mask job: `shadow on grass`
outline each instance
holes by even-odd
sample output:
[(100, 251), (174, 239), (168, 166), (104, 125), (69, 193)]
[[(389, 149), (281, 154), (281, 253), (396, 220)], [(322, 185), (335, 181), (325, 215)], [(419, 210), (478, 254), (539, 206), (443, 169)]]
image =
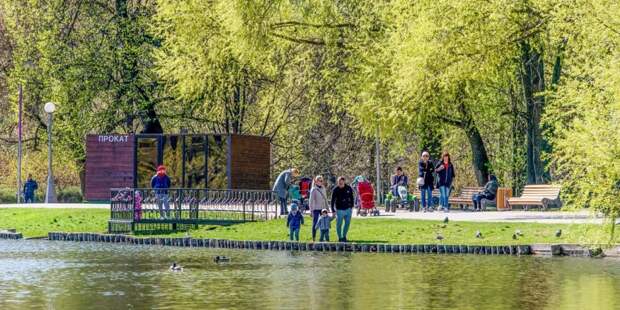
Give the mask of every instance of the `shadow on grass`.
[(354, 243), (388, 243), (388, 241), (384, 240), (348, 240), (349, 242)]

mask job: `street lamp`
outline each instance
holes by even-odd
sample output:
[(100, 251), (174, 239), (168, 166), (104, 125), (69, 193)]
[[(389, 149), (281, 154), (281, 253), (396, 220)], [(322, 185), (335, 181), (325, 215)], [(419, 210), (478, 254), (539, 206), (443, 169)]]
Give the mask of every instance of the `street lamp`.
[(52, 137), (51, 133), (52, 129), (52, 116), (56, 108), (54, 102), (47, 102), (44, 107), (44, 109), (48, 116), (47, 128), (48, 136), (48, 168), (47, 187), (45, 199), (45, 203), (56, 203), (56, 198), (53, 179), (52, 166)]

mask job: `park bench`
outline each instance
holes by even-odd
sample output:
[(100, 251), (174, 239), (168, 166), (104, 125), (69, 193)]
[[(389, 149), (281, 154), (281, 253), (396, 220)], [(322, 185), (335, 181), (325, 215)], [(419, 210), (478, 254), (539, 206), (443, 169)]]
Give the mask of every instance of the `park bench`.
[[(449, 204), (458, 206), (460, 209), (467, 208), (467, 206), (473, 206), (473, 195), (483, 191), (485, 189), (482, 187), (463, 187), (456, 196), (449, 197)], [(489, 205), (495, 205), (496, 200), (491, 200), (483, 199), (482, 205), (485, 209)]]
[[(421, 204), (420, 200), (422, 196), (420, 190), (416, 186), (416, 189), (411, 193), (414, 197), (413, 206), (412, 206), (415, 211), (419, 210)], [(439, 204), (439, 198), (440, 194), (439, 189), (433, 189), (432, 194), (433, 200), (432, 198), (433, 203), (433, 207), (434, 206)]]
[(509, 198), (507, 201), (510, 207), (517, 206), (522, 206), (526, 211), (531, 206), (539, 206), (544, 210), (551, 206), (556, 206), (559, 208), (563, 205), (559, 197), (561, 187), (557, 185), (526, 185), (520, 198), (518, 197)]

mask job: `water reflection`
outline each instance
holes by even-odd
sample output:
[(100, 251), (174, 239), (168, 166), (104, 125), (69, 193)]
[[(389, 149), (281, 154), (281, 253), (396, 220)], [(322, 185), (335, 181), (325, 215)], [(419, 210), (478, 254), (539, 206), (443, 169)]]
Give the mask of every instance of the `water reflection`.
[[(304, 253), (194, 249), (37, 241), (0, 241), (0, 309), (108, 309), (143, 308), (160, 309), (192, 307), (197, 308), (311, 308), (345, 309), (350, 308), (379, 309), (407, 308), (420, 309), (620, 309), (620, 261), (609, 259), (600, 260), (569, 258), (416, 255)], [(173, 260), (185, 266), (185, 273), (171, 273), (166, 269)], [(212, 257), (223, 254), (232, 257), (231, 263), (215, 264)]]

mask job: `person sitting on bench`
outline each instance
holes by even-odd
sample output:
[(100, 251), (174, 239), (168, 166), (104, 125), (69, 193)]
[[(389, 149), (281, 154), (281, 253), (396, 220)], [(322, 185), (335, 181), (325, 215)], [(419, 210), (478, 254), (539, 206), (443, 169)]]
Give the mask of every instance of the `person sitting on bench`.
[(490, 174), (488, 178), (488, 182), (486, 183), (483, 191), (473, 195), (472, 197), (474, 209), (474, 211), (482, 211), (482, 199), (494, 200), (499, 186), (497, 179), (494, 175)]

